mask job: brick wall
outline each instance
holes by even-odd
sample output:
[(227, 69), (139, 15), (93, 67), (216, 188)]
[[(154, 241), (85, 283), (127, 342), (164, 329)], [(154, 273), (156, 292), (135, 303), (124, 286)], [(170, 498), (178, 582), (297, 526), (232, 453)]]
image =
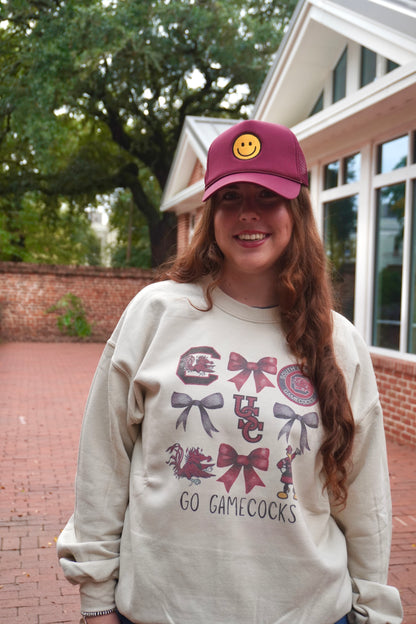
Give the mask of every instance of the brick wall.
[[(18, 263), (0, 263), (0, 341), (51, 341), (74, 340), (62, 335), (56, 327), (56, 315), (46, 313), (47, 309), (70, 291), (82, 299), (89, 321), (93, 323), (93, 333), (89, 340), (104, 341), (108, 338), (127, 304), (143, 286), (151, 282), (153, 272), (137, 269), (113, 269), (89, 267), (73, 267), (37, 265)], [(384, 414), (386, 435), (398, 441), (416, 446), (416, 363), (394, 358), (371, 354), (377, 378)]]
[[(177, 213), (177, 244), (178, 254), (185, 250), (188, 245), (191, 231), (191, 219), (193, 218), (194, 212), (191, 213)], [(200, 161), (197, 160), (195, 164), (187, 185), (190, 186), (204, 178), (204, 169)], [(201, 205), (197, 210), (197, 215), (201, 211), (202, 207)]]
[(183, 213), (178, 215), (177, 216), (177, 249), (179, 255), (185, 250), (189, 243), (190, 213)]
[(197, 182), (204, 177), (204, 168), (200, 161), (198, 160), (197, 160), (194, 167), (187, 186), (191, 186), (193, 184)]
[(416, 363), (403, 360), (373, 354), (372, 359), (376, 374), (384, 415), (386, 435), (400, 442), (416, 446)]
[(41, 265), (18, 263), (0, 262), (0, 341), (48, 341), (75, 340), (64, 336), (58, 329), (56, 323), (57, 314), (47, 313), (47, 309), (56, 303), (65, 294), (72, 293), (81, 298), (86, 312), (87, 320), (94, 325), (90, 341), (104, 341), (109, 337), (125, 307), (140, 289), (152, 280), (152, 272), (148, 270), (134, 269), (111, 269), (100, 267), (77, 267)]

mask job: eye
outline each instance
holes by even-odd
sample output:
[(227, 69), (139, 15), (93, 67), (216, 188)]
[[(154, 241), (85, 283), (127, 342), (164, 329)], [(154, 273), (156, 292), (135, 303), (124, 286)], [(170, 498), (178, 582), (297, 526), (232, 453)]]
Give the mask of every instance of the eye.
[(219, 195), (219, 201), (227, 202), (229, 203), (238, 201), (240, 198), (240, 193), (235, 189), (230, 188), (226, 188), (220, 192)]
[(259, 196), (263, 199), (276, 199), (281, 197), (278, 194), (271, 190), (266, 188), (262, 188), (259, 194)]

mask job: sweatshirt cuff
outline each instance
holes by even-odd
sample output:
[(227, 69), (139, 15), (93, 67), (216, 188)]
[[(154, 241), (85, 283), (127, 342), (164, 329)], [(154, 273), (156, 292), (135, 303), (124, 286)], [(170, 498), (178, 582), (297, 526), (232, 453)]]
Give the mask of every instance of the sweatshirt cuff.
[(81, 613), (93, 613), (103, 611), (108, 611), (115, 610), (116, 606), (115, 601), (115, 591), (116, 581), (111, 579), (102, 583), (89, 582), (83, 583), (80, 587), (81, 609)]
[(380, 584), (375, 582), (354, 578), (353, 581), (353, 609), (356, 624), (365, 624), (369, 623), (374, 624), (401, 624), (403, 617), (403, 613), (399, 591), (394, 587)]

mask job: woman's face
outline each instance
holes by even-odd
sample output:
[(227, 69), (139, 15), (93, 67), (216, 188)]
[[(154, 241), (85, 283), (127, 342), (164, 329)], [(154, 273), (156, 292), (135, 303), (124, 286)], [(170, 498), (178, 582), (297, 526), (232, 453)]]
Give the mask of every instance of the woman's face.
[(214, 228), (216, 241), (224, 256), (224, 273), (228, 279), (240, 279), (247, 275), (269, 276), (271, 280), (275, 280), (274, 270), (277, 261), (289, 243), (292, 234), (293, 224), (292, 217), (288, 209), (288, 200), (265, 188), (251, 183), (236, 183), (222, 188), (215, 194), (215, 201)]

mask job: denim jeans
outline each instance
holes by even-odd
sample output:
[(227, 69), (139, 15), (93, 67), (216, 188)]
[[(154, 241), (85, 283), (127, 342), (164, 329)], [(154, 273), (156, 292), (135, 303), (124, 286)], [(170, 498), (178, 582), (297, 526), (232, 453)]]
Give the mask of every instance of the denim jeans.
[(131, 621), (117, 611), (117, 614), (120, 620), (121, 624), (134, 624)]
[[(124, 616), (118, 613), (118, 614), (121, 624), (134, 624)], [(348, 624), (347, 617), (345, 616), (339, 620), (334, 624)]]

